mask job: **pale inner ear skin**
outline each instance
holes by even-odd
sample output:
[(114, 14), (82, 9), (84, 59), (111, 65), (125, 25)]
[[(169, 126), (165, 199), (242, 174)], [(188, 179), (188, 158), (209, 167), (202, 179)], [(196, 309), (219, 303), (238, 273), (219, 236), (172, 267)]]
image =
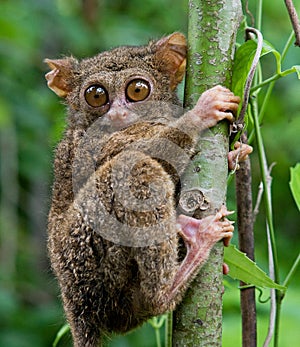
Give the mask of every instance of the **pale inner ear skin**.
[(54, 59), (56, 60), (49, 59), (45, 59), (44, 62), (48, 64), (48, 65), (52, 70), (45, 75), (47, 82), (49, 88), (56, 93), (59, 97), (65, 98), (70, 93), (72, 89), (70, 83), (72, 79), (73, 66), (76, 61), (74, 58), (67, 58), (63, 59)]
[(182, 34), (177, 32), (159, 40), (155, 44), (157, 50), (156, 54), (156, 58), (163, 70), (170, 75), (170, 87), (173, 91), (182, 80), (184, 76), (185, 72), (186, 62), (187, 46), (185, 36)]

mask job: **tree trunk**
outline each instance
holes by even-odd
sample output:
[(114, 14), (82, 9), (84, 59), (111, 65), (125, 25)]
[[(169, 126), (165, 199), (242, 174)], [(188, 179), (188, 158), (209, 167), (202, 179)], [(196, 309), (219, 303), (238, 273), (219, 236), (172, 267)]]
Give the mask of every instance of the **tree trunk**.
[[(236, 34), (242, 16), (240, 0), (213, 0), (209, 1), (193, 0), (189, 1), (188, 58), (185, 94), (185, 106), (190, 108), (195, 104), (201, 93), (218, 84), (230, 87), (232, 62)], [(222, 279), (223, 247), (219, 242), (212, 251), (209, 259), (191, 285), (182, 303), (177, 309), (174, 314), (173, 346), (192, 346), (221, 346), (222, 340), (222, 292), (223, 288)], [(202, 218), (210, 214), (214, 214), (221, 206), (225, 202), (228, 170), (227, 160), (228, 144), (228, 122), (223, 122), (201, 136), (199, 143), (197, 154), (194, 158), (193, 163), (187, 170), (182, 185), (181, 197), (190, 198), (195, 190), (201, 191), (204, 196), (204, 204), (195, 208), (193, 215), (197, 218)]]

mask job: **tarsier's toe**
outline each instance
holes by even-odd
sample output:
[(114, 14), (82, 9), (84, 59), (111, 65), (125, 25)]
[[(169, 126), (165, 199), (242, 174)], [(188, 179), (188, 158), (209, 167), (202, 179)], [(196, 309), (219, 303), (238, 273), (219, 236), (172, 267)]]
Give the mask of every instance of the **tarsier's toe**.
[(228, 222), (224, 225), (223, 232), (223, 240), (224, 246), (226, 246), (227, 247), (230, 243), (231, 238), (233, 237), (234, 228), (233, 224), (235, 223), (232, 221), (227, 220), (223, 222)]
[(226, 206), (224, 205), (223, 204), (218, 212), (217, 212), (215, 216), (216, 220), (218, 220), (222, 219), (222, 218), (232, 214), (235, 212), (233, 211), (228, 211)]
[(225, 263), (223, 263), (223, 274), (226, 275), (228, 274), (230, 270), (228, 265)]
[(250, 145), (246, 144), (243, 144), (239, 142), (236, 142), (234, 146), (234, 150), (229, 152), (228, 155), (228, 165), (230, 170), (235, 170), (239, 168), (239, 163), (245, 161), (251, 153), (252, 153), (253, 149)]
[(222, 205), (222, 206), (215, 216), (215, 220), (220, 224), (221, 228), (220, 239), (223, 239), (224, 246), (228, 246), (233, 235), (234, 228), (233, 223), (234, 225), (234, 221), (231, 221), (224, 217), (234, 213), (234, 211), (228, 211), (225, 205)]

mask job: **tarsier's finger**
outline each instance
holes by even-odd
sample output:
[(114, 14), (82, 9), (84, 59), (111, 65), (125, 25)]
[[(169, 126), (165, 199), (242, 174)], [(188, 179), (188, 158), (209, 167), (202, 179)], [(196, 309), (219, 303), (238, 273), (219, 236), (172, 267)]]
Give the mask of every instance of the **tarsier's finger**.
[(221, 105), (220, 109), (224, 111), (229, 111), (227, 110), (235, 112), (238, 110), (239, 105), (237, 103), (231, 102), (225, 102)]
[(228, 211), (225, 205), (222, 205), (220, 209), (216, 214), (215, 216), (215, 220), (219, 220), (223, 218), (224, 217), (225, 217), (234, 213), (234, 211)]
[(230, 232), (232, 232), (234, 229), (234, 225), (233, 227), (234, 221), (229, 221), (229, 220), (225, 218), (224, 221), (220, 222), (221, 224), (221, 228), (223, 233)]
[(239, 104), (241, 100), (239, 96), (237, 96), (232, 93), (231, 94), (231, 95), (228, 99), (228, 101), (233, 102)]
[(227, 237), (223, 238), (223, 243), (225, 247), (228, 247), (230, 243), (232, 236), (231, 237)]
[(225, 246), (227, 247), (230, 243), (230, 241), (233, 236), (233, 232), (232, 231), (230, 232), (226, 232), (225, 234), (225, 232), (220, 235), (220, 240), (222, 240), (224, 245)]
[(223, 98), (228, 101), (233, 102), (240, 103), (241, 100), (239, 96), (237, 96), (232, 92), (228, 89), (225, 89), (227, 90), (221, 92), (220, 95)]
[(224, 225), (223, 234), (223, 242), (224, 246), (228, 246), (233, 235), (234, 227), (233, 228), (234, 221), (230, 221), (227, 219), (225, 219), (224, 222), (225, 224), (226, 222), (228, 223)]
[(220, 120), (226, 119), (232, 123), (234, 120), (235, 119), (233, 115), (229, 110), (229, 112), (225, 112), (219, 111), (216, 114), (217, 118)]

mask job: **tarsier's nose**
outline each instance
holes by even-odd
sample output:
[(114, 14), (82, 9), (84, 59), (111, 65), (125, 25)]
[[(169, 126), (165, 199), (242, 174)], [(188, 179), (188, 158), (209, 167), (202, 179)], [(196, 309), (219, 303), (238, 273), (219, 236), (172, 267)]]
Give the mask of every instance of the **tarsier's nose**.
[(125, 108), (118, 106), (112, 106), (108, 112), (107, 113), (107, 117), (113, 122), (122, 122), (126, 120), (128, 116), (128, 112)]

